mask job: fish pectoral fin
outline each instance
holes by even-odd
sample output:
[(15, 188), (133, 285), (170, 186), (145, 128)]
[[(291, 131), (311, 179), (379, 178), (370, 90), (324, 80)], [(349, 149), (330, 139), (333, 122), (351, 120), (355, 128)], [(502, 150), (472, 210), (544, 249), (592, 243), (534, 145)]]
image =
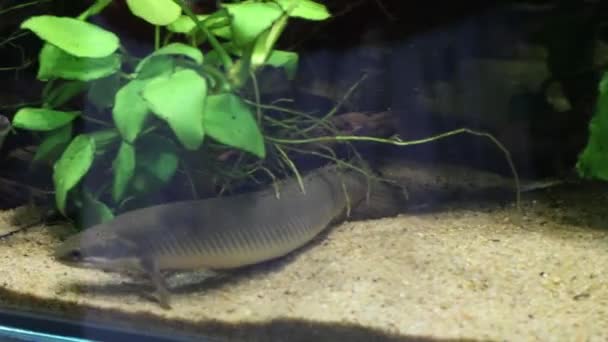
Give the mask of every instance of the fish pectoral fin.
[(152, 295), (159, 303), (162, 308), (167, 309), (171, 309), (170, 302), (170, 294), (165, 280), (159, 268), (156, 260), (152, 259), (143, 259), (141, 262), (141, 266), (147, 275), (154, 286), (155, 290)]

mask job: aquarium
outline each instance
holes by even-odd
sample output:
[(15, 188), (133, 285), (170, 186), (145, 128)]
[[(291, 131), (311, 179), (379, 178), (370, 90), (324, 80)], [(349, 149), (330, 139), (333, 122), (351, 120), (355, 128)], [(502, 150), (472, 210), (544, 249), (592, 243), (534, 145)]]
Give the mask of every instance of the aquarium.
[(608, 62), (605, 5), (598, 1), (435, 2), (384, 0), (243, 0), (221, 1), (167, 0), (38, 0), (28, 1), (0, 0), (0, 340), (19, 341), (428, 341), (440, 340), (541, 341), (599, 341), (608, 339), (607, 303), (608, 223), (605, 209), (608, 204), (608, 108), (605, 72)]

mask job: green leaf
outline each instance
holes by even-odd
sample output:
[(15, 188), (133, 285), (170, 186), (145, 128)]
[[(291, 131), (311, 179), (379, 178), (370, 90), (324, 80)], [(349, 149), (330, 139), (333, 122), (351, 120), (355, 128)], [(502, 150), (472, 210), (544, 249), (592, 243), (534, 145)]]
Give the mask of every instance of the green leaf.
[(40, 80), (48, 80), (54, 78), (60, 78), (84, 81), (88, 81), (108, 76), (114, 73), (120, 69), (121, 63), (120, 56), (114, 54), (100, 58), (94, 58), (76, 57), (69, 54), (55, 46), (47, 43), (43, 47), (40, 53), (39, 62), (39, 68), (37, 78)]
[(88, 100), (100, 111), (110, 108), (114, 105), (114, 99), (117, 92), (120, 87), (120, 76), (117, 72), (107, 77), (95, 80), (96, 81), (91, 82), (90, 87), (88, 91)]
[(208, 95), (204, 118), (205, 129), (208, 135), (222, 143), (254, 154), (261, 158), (265, 158), (265, 149), (264, 140), (252, 113), (249, 107), (237, 96), (233, 94)]
[(156, 56), (161, 55), (177, 55), (186, 56), (194, 61), (199, 65), (203, 63), (203, 56), (202, 52), (198, 49), (194, 47), (181, 43), (171, 43), (155, 51), (152, 55)]
[(61, 17), (46, 15), (31, 17), (21, 24), (21, 29), (28, 29), (32, 31), (43, 40), (56, 46), (73, 56), (80, 57), (98, 58), (108, 56), (116, 51), (119, 46), (119, 39), (115, 34), (90, 23), (68, 17)]
[[(195, 22), (187, 15), (182, 15), (167, 26), (167, 30), (176, 33), (180, 33), (189, 34), (196, 26)], [(196, 15), (196, 18), (200, 21), (204, 20), (209, 15)]]
[(119, 202), (123, 197), (132, 178), (135, 170), (135, 151), (133, 145), (126, 142), (123, 142), (113, 163), (114, 178), (112, 192), (112, 197), (115, 202)]
[(149, 59), (143, 64), (140, 62), (137, 67), (137, 79), (144, 80), (142, 79), (158, 78), (163, 77), (168, 78), (175, 70), (175, 61), (171, 57), (167, 56), (156, 56)]
[(260, 32), (252, 43), (243, 49), (243, 56), (233, 66), (228, 72), (228, 77), (235, 88), (239, 88), (244, 85), (251, 74), (259, 67), (265, 64), (283, 30), (287, 23), (288, 17), (286, 12), (271, 23), (271, 25), (265, 30)]
[(177, 169), (179, 160), (177, 154), (177, 147), (171, 140), (156, 134), (148, 134), (137, 141), (136, 171), (131, 183), (134, 190), (140, 193), (148, 193), (160, 188), (169, 182), (174, 175)]
[[(223, 66), (221, 59), (217, 50), (211, 50), (205, 54), (204, 65), (209, 66), (218, 67)], [(221, 45), (226, 52), (234, 56), (241, 57), (244, 49), (237, 47), (231, 43), (222, 43)]]
[(273, 50), (265, 64), (280, 68), (284, 68), (287, 74), (289, 80), (293, 80), (296, 74), (297, 70), (299, 57), (297, 53), (287, 51)]
[(57, 159), (68, 145), (72, 137), (72, 125), (71, 123), (47, 133), (47, 134), (37, 149), (33, 161), (36, 162), (46, 161), (53, 162)]
[(282, 17), (275, 21), (269, 29), (260, 34), (255, 42), (251, 55), (251, 68), (254, 70), (265, 63), (272, 52), (276, 43), (284, 29), (287, 23), (288, 17), (287, 15), (283, 15)]
[[(226, 39), (230, 39), (232, 35), (229, 22), (225, 16), (219, 16), (211, 17), (211, 15), (197, 15), (196, 18), (200, 21), (202, 21), (206, 28), (213, 34)], [(191, 34), (195, 32), (196, 24), (189, 16), (182, 15), (175, 21), (167, 26), (168, 30), (176, 33)]]
[(608, 74), (605, 73), (600, 81), (598, 85), (598, 89), (600, 94), (608, 93)]
[(297, 17), (309, 20), (313, 20), (317, 21), (324, 20), (328, 19), (331, 15), (327, 9), (325, 5), (309, 0), (275, 0), (284, 10), (288, 11), (290, 17)]
[(115, 99), (115, 104), (113, 108), (113, 118), (117, 128), (124, 139), (129, 143), (133, 143), (141, 131), (148, 114), (149, 109), (147, 104), (141, 96), (142, 91), (147, 82), (140, 80), (133, 80), (121, 88), (117, 93)]
[(36, 108), (26, 107), (19, 110), (15, 115), (13, 119), (13, 126), (17, 128), (38, 131), (48, 131), (56, 129), (69, 123), (79, 115), (78, 112), (70, 112), (58, 111), (45, 108)]
[(258, 36), (271, 27), (275, 21), (283, 15), (283, 10), (276, 3), (268, 2), (255, 2), (248, 1), (235, 4), (223, 4), (232, 18), (232, 28), (233, 38), (236, 45), (242, 47), (252, 44)]
[(204, 64), (205, 66), (214, 67), (216, 69), (223, 65), (220, 57), (216, 50), (212, 50), (207, 53), (205, 57)]
[(115, 129), (107, 129), (103, 130), (99, 130), (89, 133), (89, 136), (94, 140), (96, 149), (96, 154), (102, 154), (106, 152), (108, 148), (118, 142), (120, 137), (120, 133)]
[(82, 209), (79, 213), (78, 218), (78, 223), (80, 227), (85, 228), (97, 225), (102, 223), (107, 222), (114, 218), (114, 216), (110, 208), (105, 204), (95, 197), (90, 191), (84, 190), (83, 195)]
[(74, 138), (54, 166), (53, 178), (55, 190), (56, 205), (61, 213), (65, 214), (66, 201), (68, 192), (77, 185), (88, 171), (92, 164), (94, 159), (95, 149), (95, 142), (90, 136), (82, 134)]
[(607, 87), (608, 81), (608, 73), (605, 73), (599, 85), (600, 93), (598, 97), (595, 113), (589, 124), (589, 137), (587, 145), (579, 157), (576, 167), (580, 176), (586, 178), (593, 178), (605, 181), (608, 181), (608, 91)]
[(135, 70), (138, 74), (141, 70), (152, 58), (165, 55), (172, 55), (185, 56), (195, 61), (199, 65), (203, 63), (203, 57), (202, 52), (198, 49), (182, 43), (171, 43), (157, 50), (142, 60), (137, 66)]
[(44, 100), (44, 106), (50, 108), (56, 108), (64, 104), (86, 89), (87, 83), (79, 81), (67, 81), (62, 83), (58, 86), (53, 88), (52, 89)]
[(172, 0), (127, 0), (127, 3), (130, 10), (134, 15), (141, 18), (154, 25), (168, 25), (177, 19), (181, 14), (181, 8)]
[(193, 150), (198, 148), (203, 141), (204, 135), (203, 121), (202, 117), (207, 93), (207, 87), (205, 79), (194, 71), (189, 69), (185, 69), (177, 72), (167, 79), (155, 79), (151, 81), (144, 87), (143, 96), (153, 113), (160, 118), (168, 123), (181, 143), (188, 149)]

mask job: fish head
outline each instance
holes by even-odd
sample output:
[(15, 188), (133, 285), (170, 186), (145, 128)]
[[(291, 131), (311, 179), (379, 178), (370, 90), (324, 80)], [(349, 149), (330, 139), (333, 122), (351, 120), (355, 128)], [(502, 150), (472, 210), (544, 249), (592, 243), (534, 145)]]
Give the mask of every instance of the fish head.
[(140, 268), (140, 263), (139, 252), (135, 243), (118, 235), (110, 230), (106, 230), (100, 225), (88, 229), (72, 236), (67, 239), (56, 248), (54, 252), (54, 259), (58, 262), (72, 267), (85, 268), (92, 268), (113, 271), (129, 271)]

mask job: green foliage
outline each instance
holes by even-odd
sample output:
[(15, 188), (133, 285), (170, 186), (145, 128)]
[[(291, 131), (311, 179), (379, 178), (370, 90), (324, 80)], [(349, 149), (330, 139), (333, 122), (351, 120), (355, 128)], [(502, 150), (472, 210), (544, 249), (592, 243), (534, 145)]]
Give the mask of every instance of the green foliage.
[(119, 151), (113, 164), (114, 172), (114, 179), (112, 193), (112, 197), (115, 202), (117, 202), (122, 199), (134, 174), (135, 168), (135, 150), (133, 146), (127, 142), (122, 142)]
[[(279, 5), (273, 2), (258, 2), (248, 1), (240, 3), (225, 5), (228, 12), (232, 20), (232, 27), (233, 41), (235, 45), (241, 48), (251, 46), (260, 35), (269, 30), (273, 23), (283, 15), (283, 11)], [(256, 18), (256, 20), (251, 19)]]
[(297, 17), (309, 20), (317, 20), (315, 21), (325, 20), (329, 18), (330, 14), (327, 10), (324, 5), (310, 0), (275, 0), (281, 6), (283, 10), (290, 12), (290, 17)]
[(78, 220), (81, 226), (85, 226), (86, 227), (105, 222), (111, 220), (114, 216), (110, 208), (102, 202), (97, 199), (94, 194), (87, 190), (84, 189), (81, 203), (82, 205), (82, 209), (78, 216)]
[(261, 33), (254, 42), (251, 52), (250, 63), (251, 63), (250, 68), (255, 69), (265, 64), (267, 60), (273, 51), (275, 44), (279, 38), (282, 31), (287, 23), (288, 15), (284, 14), (276, 20), (270, 28)]
[(207, 108), (204, 121), (207, 134), (222, 143), (231, 146), (250, 152), (261, 158), (265, 157), (266, 153), (262, 134), (256, 129), (257, 125), (250, 109), (239, 97), (232, 94), (218, 94), (207, 97)]
[[(133, 15), (156, 27), (155, 51), (139, 60), (121, 48), (118, 35), (86, 21), (90, 16), (102, 12), (111, 0), (97, 0), (77, 18), (59, 17), (48, 15), (34, 16), (24, 21), (20, 26), (35, 33), (44, 43), (39, 56), (38, 79), (47, 82), (40, 108), (21, 108), (13, 118), (13, 127), (38, 132), (42, 139), (34, 159), (36, 163), (53, 164), (56, 206), (65, 214), (70, 200), (83, 213), (85, 224), (109, 220), (114, 210), (127, 200), (141, 198), (163, 187), (173, 179), (185, 154), (190, 150), (212, 160), (228, 148), (235, 148), (248, 158), (260, 158), (249, 165), (254, 165), (266, 157), (266, 140), (262, 133), (263, 113), (238, 95), (258, 68), (267, 65), (283, 69), (291, 79), (297, 69), (298, 56), (295, 52), (278, 51), (273, 48), (291, 16), (311, 20), (324, 20), (330, 16), (324, 5), (310, 0), (244, 1), (227, 4), (213, 14), (195, 15), (183, 0), (127, 0), (128, 8)], [(90, 172), (112, 172), (112, 178), (96, 185), (83, 184), (83, 180)], [(85, 95), (96, 110), (94, 115), (74, 106), (78, 97)], [(76, 120), (86, 120), (86, 125), (73, 125)]]
[(26, 129), (36, 131), (50, 131), (61, 127), (69, 123), (77, 117), (77, 113), (52, 110), (44, 108), (34, 108), (26, 107), (19, 110), (15, 115), (13, 119), (13, 126), (17, 128)]
[(181, 8), (171, 0), (127, 0), (128, 7), (134, 15), (139, 17), (151, 24), (156, 25), (167, 25), (175, 21), (181, 15)]
[(148, 81), (137, 80), (137, 79), (128, 83), (117, 92), (113, 109), (113, 118), (115, 123), (123, 138), (129, 143), (133, 143), (142, 130), (145, 121), (148, 115), (148, 106), (144, 99), (140, 95)]
[(155, 191), (160, 188), (172, 178), (177, 170), (179, 161), (178, 154), (178, 147), (168, 138), (155, 134), (149, 134), (138, 140), (136, 162), (136, 169), (132, 183), (132, 188), (135, 193), (143, 195)]
[(577, 165), (577, 170), (580, 176), (586, 178), (593, 178), (608, 181), (608, 73), (605, 73), (599, 85), (599, 96), (597, 102), (594, 116), (590, 122), (589, 129), (589, 139), (587, 145), (579, 157)]
[(45, 107), (50, 108), (56, 108), (61, 106), (86, 89), (87, 83), (79, 81), (68, 81), (62, 83), (58, 86), (52, 89), (45, 97)]
[(87, 98), (91, 104), (93, 104), (97, 110), (102, 111), (111, 108), (114, 104), (116, 94), (122, 84), (119, 73), (115, 73), (110, 76), (94, 80), (94, 81), (86, 83), (88, 87), (87, 94)]
[(161, 119), (167, 122), (179, 140), (187, 149), (194, 150), (199, 148), (203, 141), (204, 136), (203, 121), (203, 114), (205, 110), (205, 99), (207, 92), (206, 80), (191, 69), (177, 71), (168, 78), (157, 78), (147, 84), (143, 89), (142, 94), (150, 109), (153, 113)]
[(120, 69), (120, 57), (115, 54), (98, 58), (78, 57), (69, 54), (55, 46), (47, 43), (42, 49), (40, 55), (40, 66), (38, 72), (37, 78), (41, 80), (48, 80), (58, 78), (73, 80), (88, 81), (108, 76), (114, 73)]
[[(196, 19), (202, 22), (205, 27), (215, 36), (226, 39), (231, 39), (232, 33), (228, 18), (220, 16), (204, 15), (196, 15)], [(183, 15), (167, 26), (168, 30), (176, 33), (180, 33), (190, 35), (196, 35), (196, 22), (188, 16)]]
[(171, 43), (157, 50), (142, 60), (138, 65), (135, 71), (139, 73), (146, 64), (151, 59), (158, 56), (175, 55), (180, 55), (188, 57), (199, 65), (203, 63), (203, 56), (202, 52), (198, 49), (181, 43)]
[(53, 178), (55, 189), (56, 204), (60, 212), (65, 213), (66, 203), (68, 192), (76, 186), (86, 174), (93, 163), (95, 151), (95, 140), (87, 135), (83, 134), (76, 137), (69, 145), (55, 164)]
[(286, 51), (274, 50), (270, 55), (267, 60), (266, 64), (276, 67), (280, 68), (284, 68), (286, 72), (289, 79), (293, 79), (297, 71), (298, 62), (299, 58), (298, 54), (292, 52)]
[(99, 130), (88, 133), (89, 135), (94, 141), (96, 149), (96, 154), (103, 154), (115, 144), (120, 136), (119, 132), (115, 129), (107, 129), (103, 130)]
[(34, 157), (34, 162), (41, 162), (47, 160), (55, 160), (65, 149), (68, 145), (72, 137), (72, 124), (67, 124), (48, 133), (39, 146)]
[(119, 39), (115, 34), (90, 23), (72, 18), (45, 15), (32, 17), (22, 23), (21, 28), (30, 30), (43, 40), (55, 46), (70, 55), (77, 57), (99, 58), (108, 56), (116, 51), (119, 46)]

